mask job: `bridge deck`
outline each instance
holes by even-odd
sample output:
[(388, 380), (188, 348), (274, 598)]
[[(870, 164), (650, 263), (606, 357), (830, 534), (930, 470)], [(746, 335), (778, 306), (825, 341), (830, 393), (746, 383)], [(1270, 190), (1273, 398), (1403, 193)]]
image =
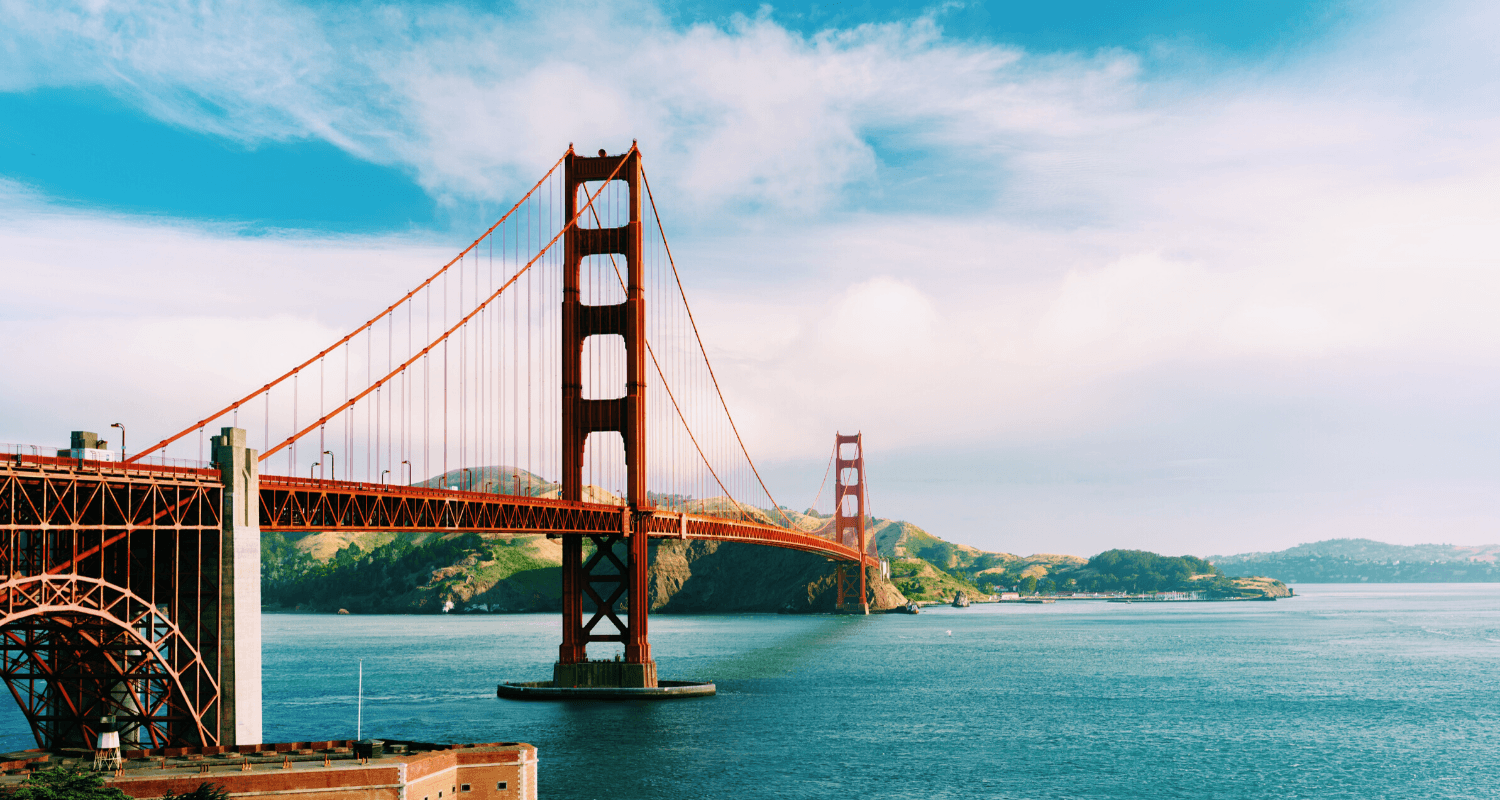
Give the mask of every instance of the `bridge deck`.
[[(622, 531), (624, 509), (621, 505), (564, 501), (556, 499), (479, 492), (264, 475), (260, 477), (261, 529), (282, 532), (315, 532), (342, 530), (405, 532), (448, 531), (603, 535)], [(635, 513), (630, 522), (632, 529), (642, 527), (654, 538), (744, 542), (813, 552), (839, 561), (861, 561), (859, 552), (816, 531), (807, 531), (707, 515), (654, 510)], [(218, 483), (219, 471), (211, 469), (102, 462), (28, 455), (7, 457), (7, 474), (18, 470), (48, 481)], [(112, 504), (110, 518), (93, 519), (65, 503), (54, 503), (55, 512), (65, 519), (43, 512), (40, 520), (0, 519), (0, 529), (29, 527), (39, 522), (76, 528), (142, 526), (157, 522), (138, 517), (151, 509), (133, 509), (127, 500)], [(875, 563), (867, 554), (863, 561)]]
[[(260, 482), (262, 531), (301, 532), (340, 530), (407, 532), (426, 531), (457, 531), (602, 535), (620, 532), (624, 526), (624, 506), (492, 493), (262, 475)], [(876, 563), (868, 554), (862, 559), (859, 550), (811, 532), (740, 520), (650, 509), (632, 514), (631, 529), (644, 528), (651, 537), (746, 542), (817, 553), (835, 560)]]

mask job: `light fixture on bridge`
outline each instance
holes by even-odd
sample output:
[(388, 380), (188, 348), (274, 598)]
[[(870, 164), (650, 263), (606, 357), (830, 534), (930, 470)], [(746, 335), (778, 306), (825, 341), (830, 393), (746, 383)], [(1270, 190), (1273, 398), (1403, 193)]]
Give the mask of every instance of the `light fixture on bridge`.
[(125, 426), (119, 422), (109, 425), (113, 428), (119, 428), (121, 431), (121, 460), (122, 462), (126, 460), (126, 433)]
[(330, 456), (330, 470), (333, 474), (332, 479), (337, 481), (336, 466), (336, 459), (333, 452), (325, 450), (322, 454)]

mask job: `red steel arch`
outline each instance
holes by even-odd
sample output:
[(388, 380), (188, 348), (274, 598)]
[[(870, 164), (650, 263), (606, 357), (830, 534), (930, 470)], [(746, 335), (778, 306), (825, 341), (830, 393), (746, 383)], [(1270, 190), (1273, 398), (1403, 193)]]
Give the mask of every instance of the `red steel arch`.
[[(207, 719), (216, 709), (219, 687), (200, 654), (167, 613), (127, 589), (96, 578), (70, 574), (16, 578), (0, 584), (4, 612), (0, 616), (0, 674), (19, 703), (39, 742), (62, 743), (82, 735), (90, 747), (100, 716), (114, 715), (126, 738), (151, 748), (193, 742), (206, 746), (217, 743)], [(195, 707), (193, 697), (212, 698), (207, 707)]]
[(15, 455), (0, 459), (0, 674), (19, 703), (40, 747), (93, 747), (100, 716), (114, 716), (127, 727), (125, 739), (146, 746), (221, 745), (228, 718), (221, 693), (225, 654), (223, 487), (219, 471), (170, 467), (132, 467), (60, 457)]

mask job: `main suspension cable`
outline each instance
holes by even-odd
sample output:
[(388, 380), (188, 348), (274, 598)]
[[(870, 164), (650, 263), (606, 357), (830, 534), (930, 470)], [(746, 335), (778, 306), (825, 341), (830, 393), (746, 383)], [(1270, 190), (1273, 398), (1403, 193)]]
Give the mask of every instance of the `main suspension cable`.
[[(667, 380), (648, 338), (643, 334), (642, 339), (646, 345), (648, 353), (677, 414), (705, 466), (723, 492), (743, 518), (749, 519), (743, 508), (719, 477), (710, 460), (704, 452), (685, 417)], [(610, 261), (622, 289), (628, 294), (628, 290), (614, 253), (609, 253)], [(602, 227), (602, 223), (596, 210), (592, 211), (597, 226)]]
[(244, 404), (298, 373), (304, 368), (318, 361), (379, 321), (445, 273), (474, 249), (537, 191), (546, 182), (572, 151), (571, 147), (523, 197), (493, 225), (459, 254), (426, 280), (383, 311), (340, 340), (283, 375), (212, 415), (147, 449), (127, 459), (125, 463), (133, 463), (154, 452), (167, 446), (195, 430), (200, 430), (209, 423), (237, 409)]
[(665, 252), (697, 342), (710, 378), (733, 433), (757, 481), (778, 512), (790, 525), (791, 522), (762, 479), (734, 422), (706, 351), (704, 344), (689, 303), (673, 258), (643, 165), (641, 171), (642, 180), (646, 187), (654, 218), (657, 223)]
[[(472, 311), (449, 328), (420, 352), (362, 392), (353, 397), (313, 424), (289, 437), (275, 447), (259, 456), (259, 461), (264, 461), (272, 454), (290, 445), (304, 435), (356, 403), (430, 352), (439, 344), (445, 344), (448, 338), (508, 289), (555, 245), (578, 221), (584, 212), (592, 209), (595, 200), (603, 190), (602, 185), (599, 191), (590, 196), (584, 208), (579, 210), (569, 222), (529, 261), (498, 289)], [(605, 187), (619, 173), (620, 165), (606, 180)]]

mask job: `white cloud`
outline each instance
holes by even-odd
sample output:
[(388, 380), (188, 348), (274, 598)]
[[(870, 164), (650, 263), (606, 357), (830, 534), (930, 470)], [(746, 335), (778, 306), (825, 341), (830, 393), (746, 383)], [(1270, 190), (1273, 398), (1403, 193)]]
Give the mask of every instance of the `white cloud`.
[[(1442, 364), (1426, 383), (1444, 387), (1496, 367), (1500, 262), (1491, 228), (1500, 211), (1500, 116), (1492, 86), (1498, 58), (1478, 30), (1495, 30), (1495, 12), (1480, 4), (1423, 7), (1360, 23), (1278, 64), (1178, 80), (1124, 52), (1045, 54), (945, 39), (929, 19), (800, 37), (762, 17), (676, 30), (649, 4), (522, 9), (509, 17), (457, 9), (151, 6), (37, 7), (9, 4), (3, 74), (10, 90), (58, 83), (103, 85), (171, 121), (248, 142), (320, 136), (366, 158), (408, 166), (450, 203), (514, 196), (572, 140), (585, 149), (641, 138), (669, 225), (696, 306), (732, 402), (763, 459), (817, 458), (830, 430), (861, 427), (893, 451), (1098, 439), (1100, 448), (1187, 418), (1221, 418), (1172, 459), (1227, 464), (1222, 480), (1254, 482), (1283, 470), (1292, 448), (1233, 457), (1247, 441), (1280, 443), (1256, 409), (1296, 405), (1298, 415), (1362, 417), (1359, 408), (1411, 380), (1412, 364)], [(200, 228), (115, 219), (80, 236), (78, 222), (11, 194), (6, 270), (22, 311), (8, 311), (7, 349), (26, 342), (24, 320), (78, 320), (77, 308), (116, 308), (141, 349), (174, 325), (193, 329), (206, 305), (258, 309), (240, 335), (291, 341), (338, 329), (445, 260), (446, 252), (408, 241), (243, 239)], [(1318, 430), (1347, 446), (1450, 413), (1451, 397), (1438, 396), (1351, 428)], [(1355, 533), (1366, 488), (1307, 516), (1332, 535)], [(1131, 504), (1091, 494), (1070, 533), (1085, 543), (1112, 513), (1143, 513)], [(913, 152), (936, 166), (919, 190), (883, 184), (893, 161)], [(85, 339), (32, 346), (26, 368), (55, 380), (52, 364)], [(1212, 518), (1209, 512), (1150, 517), (1170, 537)], [(188, 409), (222, 393), (209, 379), (173, 398)], [(156, 365), (133, 349), (119, 352), (121, 377)], [(1261, 523), (1295, 518), (1297, 501), (1282, 499)], [(31, 405), (24, 414), (57, 429), (59, 410)], [(374, 260), (381, 283), (351, 283), (349, 274)], [(1405, 443), (1380, 456), (1399, 480)], [(351, 286), (331, 315), (314, 299)], [(1060, 447), (1086, 473), (1093, 451)], [(1341, 386), (1306, 379), (1307, 374), (1340, 375)], [(293, 355), (271, 344), (266, 366)], [(1446, 443), (1461, 462), (1472, 443)], [(246, 296), (241, 273), (259, 275)]]
[(429, 190), (454, 199), (503, 198), (570, 142), (622, 150), (628, 138), (640, 138), (662, 176), (699, 203), (743, 202), (804, 212), (840, 202), (840, 190), (875, 179), (878, 158), (865, 130), (898, 127), (918, 146), (966, 148), (987, 159), (1006, 157), (1041, 141), (1109, 132), (1134, 120), (1135, 65), (1128, 53), (1034, 59), (1012, 48), (991, 48), (945, 42), (931, 20), (866, 26), (805, 39), (764, 18), (739, 18), (727, 29), (706, 25), (673, 30), (650, 5), (523, 6), (506, 17), (448, 7), (426, 10), (380, 7), (310, 9), (284, 4), (99, 3), (49, 7), (12, 3), (1, 7), (9, 23), (5, 89), (93, 83), (132, 98), (163, 119), (248, 143), (303, 137), (324, 138), (362, 157), (414, 167)]
[(135, 431), (142, 437), (167, 435), (286, 370), (333, 341), (416, 284), (452, 254), (400, 237), (348, 239), (307, 238), (295, 235), (244, 237), (227, 227), (56, 210), (14, 191), (4, 192), (3, 272), (13, 299), (0, 318), (0, 347), (8, 373), (21, 377), (27, 389), (0, 397), (1, 440), (55, 445), (71, 428), (101, 427), (121, 416), (143, 422)]

